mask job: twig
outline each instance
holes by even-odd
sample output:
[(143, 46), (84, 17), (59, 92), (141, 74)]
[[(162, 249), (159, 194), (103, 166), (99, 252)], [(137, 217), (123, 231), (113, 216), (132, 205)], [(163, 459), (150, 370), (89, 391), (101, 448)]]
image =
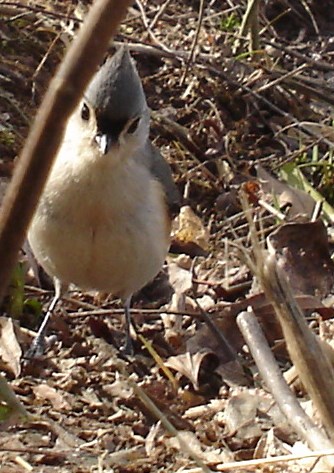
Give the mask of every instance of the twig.
[(310, 18), (316, 34), (319, 35), (320, 33), (320, 31), (315, 18), (309, 6), (305, 0), (301, 0), (301, 3), (306, 11)]
[(217, 341), (222, 351), (226, 356), (226, 361), (238, 360), (238, 355), (221, 330), (217, 326), (214, 321), (212, 317), (210, 317), (206, 311), (202, 308), (196, 297), (195, 302), (197, 306), (201, 313), (203, 320), (207, 325), (210, 331), (213, 336)]
[(16, 13), (16, 9), (23, 10), (28, 10), (28, 12), (39, 13), (43, 14), (47, 17), (51, 17), (80, 22), (82, 21), (74, 16), (73, 16), (48, 10), (44, 8), (36, 6), (26, 5), (21, 2), (1, 1), (0, 4), (0, 14), (4, 16), (10, 16), (15, 13)]
[(275, 208), (270, 204), (264, 200), (260, 199), (258, 200), (258, 204), (266, 210), (271, 213), (271, 215), (277, 218), (282, 221), (286, 221), (286, 215), (279, 210)]
[(69, 49), (56, 75), (51, 82), (21, 155), (4, 200), (0, 217), (0, 300), (3, 298), (9, 279), (12, 268), (15, 263), (19, 249), (23, 243), (26, 231), (32, 217), (55, 155), (60, 145), (67, 119), (80, 99), (84, 90), (97, 67), (102, 60), (108, 47), (111, 36), (114, 35), (120, 22), (124, 17), (131, 0), (97, 0), (91, 9), (83, 26), (79, 32), (76, 39)]
[(274, 256), (270, 256), (266, 258), (261, 279), (262, 286), (268, 298), (273, 305), (277, 316), (281, 324), (284, 336), (291, 359), (297, 370), (299, 377), (313, 401), (330, 438), (334, 440), (334, 371), (327, 356), (317, 341), (315, 336), (308, 326), (303, 313), (297, 304), (289, 287), (285, 275), (278, 269)]
[[(262, 85), (257, 89), (255, 91), (256, 93), (260, 93), (265, 91), (283, 82), (290, 77), (296, 76), (297, 75), (309, 67), (305, 64), (303, 64), (292, 71), (288, 71), (284, 73), (280, 74), (273, 80)], [(267, 70), (269, 69), (263, 68), (269, 75), (274, 73), (272, 71)]]
[(141, 13), (141, 17), (143, 22), (143, 24), (152, 40), (163, 50), (169, 53), (172, 51), (160, 41), (156, 36), (152, 30), (148, 22), (148, 20), (146, 16), (145, 10), (142, 4), (141, 0), (136, 0), (136, 3)]
[(238, 54), (240, 47), (240, 37), (245, 36), (249, 30), (251, 34), (250, 43), (250, 51), (258, 50), (259, 46), (259, 22), (258, 18), (259, 12), (259, 0), (248, 0), (247, 7), (245, 14), (244, 14), (238, 35), (239, 37), (236, 41), (233, 50), (233, 54)]
[[(334, 449), (326, 450), (328, 449), (322, 449), (317, 451), (308, 453), (300, 454), (281, 455), (279, 456), (267, 458), (259, 458), (250, 460), (231, 462), (216, 465), (214, 470), (221, 471), (235, 471), (240, 472), (246, 469), (259, 467), (267, 465), (278, 465), (281, 463), (300, 460), (315, 458), (320, 458), (324, 456), (334, 455)], [(202, 470), (198, 468), (194, 468), (190, 469), (186, 469), (187, 473), (200, 473)]]
[(249, 93), (252, 96), (266, 105), (272, 110), (282, 116), (291, 121), (291, 124), (301, 131), (307, 136), (311, 136), (319, 139), (330, 147), (334, 149), (334, 142), (321, 135), (321, 134), (307, 128), (302, 123), (297, 121), (292, 114), (283, 110), (277, 106), (272, 102), (263, 96), (258, 94), (248, 87), (243, 84), (239, 83), (226, 75), (225, 72), (214, 67), (209, 65), (204, 66), (210, 71), (215, 73), (222, 78), (230, 83), (237, 88)]
[(166, 0), (164, 4), (160, 7), (156, 15), (151, 22), (149, 26), (151, 30), (153, 29), (158, 20), (166, 9), (167, 7), (171, 1), (172, 0)]
[[(296, 50), (288, 43), (288, 46), (284, 46), (283, 44), (276, 44), (274, 41), (263, 38), (262, 40), (264, 44), (271, 46), (277, 50), (282, 53), (288, 54), (297, 58), (300, 59), (311, 66), (313, 72), (314, 70), (333, 71), (334, 69), (334, 65), (319, 59), (314, 59), (309, 57), (303, 53)], [(319, 81), (319, 78), (316, 79)]]
[(49, 57), (56, 44), (60, 38), (61, 36), (61, 32), (59, 32), (52, 41), (43, 57), (35, 70), (35, 71), (32, 77), (32, 96), (34, 101), (35, 101), (36, 91), (36, 80), (39, 74), (45, 63)]
[[(302, 408), (286, 382), (269, 347), (262, 330), (253, 312), (241, 312), (237, 318), (237, 324), (244, 337), (262, 377), (277, 403), (281, 411), (285, 416), (292, 427), (309, 445), (313, 449), (317, 449), (324, 448), (329, 449), (334, 447), (332, 443), (325, 434), (307, 415)], [(334, 465), (334, 459), (330, 462), (332, 468)]]
[(195, 57), (196, 48), (197, 46), (200, 32), (203, 21), (204, 11), (204, 0), (200, 0), (200, 2), (198, 20), (197, 26), (194, 38), (189, 57), (186, 64), (185, 70), (183, 74), (180, 82), (182, 87), (182, 85), (183, 85), (189, 69), (190, 65), (193, 61)]
[(189, 457), (193, 459), (200, 468), (200, 471), (207, 473), (211, 473), (211, 471), (204, 463), (198, 455), (194, 452), (189, 444), (183, 439), (181, 434), (172, 424), (160, 409), (155, 405), (142, 388), (137, 385), (130, 377), (127, 377), (127, 382), (133, 390), (136, 396), (144, 403), (147, 408), (155, 418), (159, 420), (166, 430), (169, 433), (177, 438), (181, 448), (183, 452), (189, 455)]
[(317, 341), (315, 336), (308, 326), (302, 311), (293, 295), (285, 275), (277, 266), (274, 255), (267, 255), (265, 259), (255, 232), (255, 226), (250, 211), (246, 195), (242, 192), (240, 197), (243, 208), (250, 227), (250, 234), (255, 262), (249, 256), (247, 263), (260, 282), (267, 298), (274, 308), (277, 317), (280, 323), (291, 359), (296, 368), (301, 381), (312, 399), (329, 436), (332, 441), (334, 438), (334, 371), (326, 354)]

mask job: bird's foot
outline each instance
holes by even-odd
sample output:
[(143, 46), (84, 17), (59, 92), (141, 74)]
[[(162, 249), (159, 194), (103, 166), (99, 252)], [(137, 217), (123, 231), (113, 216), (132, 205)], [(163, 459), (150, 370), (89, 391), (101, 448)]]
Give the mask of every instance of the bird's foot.
[(122, 354), (129, 356), (134, 356), (134, 349), (133, 342), (131, 338), (130, 334), (126, 334), (126, 337), (124, 345), (121, 346), (120, 349), (119, 349)]
[(32, 360), (40, 357), (44, 354), (46, 347), (46, 341), (44, 336), (42, 337), (36, 336), (36, 337), (31, 344), (29, 348), (24, 355), (25, 360)]

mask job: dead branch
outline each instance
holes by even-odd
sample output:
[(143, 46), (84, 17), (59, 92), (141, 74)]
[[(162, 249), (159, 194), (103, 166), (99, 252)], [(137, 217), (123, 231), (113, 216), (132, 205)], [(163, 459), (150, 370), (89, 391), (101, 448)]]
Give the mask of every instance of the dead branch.
[(334, 401), (333, 397), (334, 387), (334, 371), (327, 356), (317, 341), (315, 336), (308, 326), (301, 310), (297, 304), (288, 285), (285, 275), (278, 269), (275, 260), (273, 256), (269, 256), (265, 262), (263, 270), (263, 276), (261, 282), (268, 298), (273, 305), (278, 318), (282, 327), (288, 350), (292, 361), (296, 367), (299, 377), (313, 401), (330, 438), (334, 439)]
[[(247, 8), (240, 27), (239, 34), (239, 38), (245, 36), (250, 31), (250, 42), (249, 49), (251, 52), (259, 49), (259, 0), (249, 0), (247, 4)], [(239, 53), (240, 47), (240, 39), (237, 40), (233, 49), (233, 52), (235, 55)]]
[[(244, 337), (263, 379), (270, 390), (280, 409), (294, 429), (309, 445), (313, 449), (333, 448), (333, 444), (324, 433), (307, 415), (302, 408), (286, 382), (279, 368), (256, 318), (252, 312), (241, 312), (237, 319), (238, 325)], [(334, 465), (334, 460), (331, 460), (331, 467)], [(329, 457), (326, 461), (330, 461)]]

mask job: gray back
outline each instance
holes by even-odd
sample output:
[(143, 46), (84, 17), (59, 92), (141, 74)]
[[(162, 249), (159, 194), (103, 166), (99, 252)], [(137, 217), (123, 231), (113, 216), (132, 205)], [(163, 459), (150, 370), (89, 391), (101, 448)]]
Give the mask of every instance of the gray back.
[(149, 141), (148, 141), (144, 151), (145, 155), (145, 160), (146, 164), (156, 179), (159, 180), (163, 187), (166, 195), (166, 201), (168, 206), (172, 217), (178, 213), (180, 206), (180, 195), (178, 190), (173, 179), (172, 173), (169, 165), (163, 157), (158, 149)]

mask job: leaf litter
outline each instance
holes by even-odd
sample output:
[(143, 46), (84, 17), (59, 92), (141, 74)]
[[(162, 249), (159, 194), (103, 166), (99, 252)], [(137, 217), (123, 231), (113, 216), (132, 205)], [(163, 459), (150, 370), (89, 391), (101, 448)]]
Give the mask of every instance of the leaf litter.
[[(237, 324), (237, 316), (251, 306), (283, 373), (291, 369), (291, 362), (273, 306), (245, 262), (253, 253), (253, 245), (239, 193), (242, 189), (251, 205), (252, 217), (260, 243), (274, 252), (313, 331), (330, 344), (333, 338), (332, 309), (333, 278), (332, 243), (328, 236), (331, 224), (329, 208), (333, 205), (331, 155), (332, 151), (331, 110), (334, 95), (331, 85), (333, 76), (331, 35), (334, 19), (327, 9), (315, 2), (299, 3), (289, 0), (286, 12), (279, 1), (261, 3), (261, 26), (267, 27), (261, 34), (261, 58), (247, 53), (247, 41), (242, 42), (243, 54), (235, 57), (232, 47), (246, 8), (238, 2), (207, 2), (196, 45), (194, 40), (199, 18), (199, 3), (155, 0), (135, 3), (116, 40), (128, 43), (138, 66), (152, 112), (152, 139), (171, 163), (177, 184), (184, 197), (184, 206), (173, 227), (172, 252), (160, 276), (134, 298), (134, 321), (138, 332), (153, 348), (148, 351), (137, 336), (134, 360), (123, 359), (117, 349), (123, 337), (120, 306), (111, 298), (98, 301), (94, 294), (74, 291), (62, 303), (53, 319), (49, 349), (45, 357), (29, 367), (21, 368), (22, 356), (38, 323), (32, 318), (16, 321), (1, 316), (0, 347), (1, 368), (31, 417), (2, 430), (0, 437), (1, 471), (81, 472), (102, 471), (203, 471), (203, 465), (219, 472), (227, 468), (239, 471), (330, 471), (328, 465), (309, 458), (283, 463), (283, 455), (303, 456), (310, 451), (304, 438), (299, 438), (265, 386)], [(87, 9), (87, 1), (79, 5), (69, 2), (0, 3), (1, 23), (0, 171), (2, 183), (12, 174), (13, 160), (22, 146), (30, 122), (47, 84)], [(292, 187), (292, 173), (287, 166), (281, 176), (276, 173), (286, 162), (302, 164), (308, 180), (328, 201), (318, 203), (316, 194)], [(181, 437), (171, 433), (135, 393), (129, 379), (144, 391)], [(24, 275), (26, 298), (37, 298), (48, 304), (49, 294), (37, 287), (35, 275)], [(295, 394), (305, 404), (310, 397), (300, 385)], [(276, 456), (282, 460), (276, 464), (250, 462)], [(188, 52), (195, 46), (194, 53), (186, 71)], [(182, 447), (184, 443), (192, 448), (193, 456)], [(316, 415), (313, 407), (307, 409), (311, 418)], [(146, 51), (137, 46), (140, 41), (148, 47)], [(167, 377), (162, 362), (174, 378)]]

